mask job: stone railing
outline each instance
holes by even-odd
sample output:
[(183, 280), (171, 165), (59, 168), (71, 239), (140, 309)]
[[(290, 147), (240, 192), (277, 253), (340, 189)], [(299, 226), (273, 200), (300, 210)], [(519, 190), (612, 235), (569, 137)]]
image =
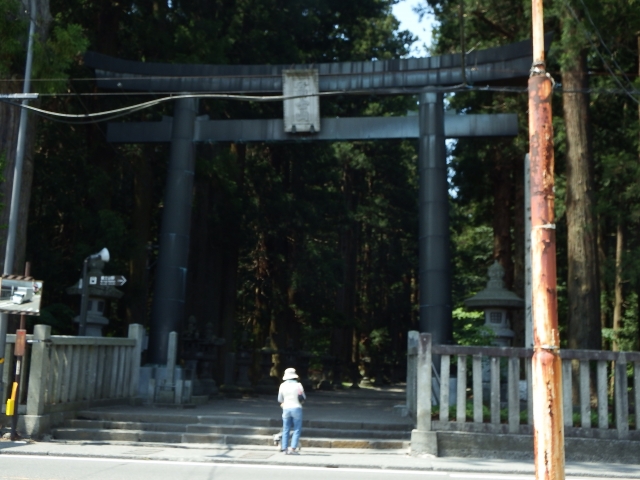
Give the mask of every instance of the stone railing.
[[(37, 436), (45, 432), (52, 426), (62, 421), (66, 413), (97, 405), (128, 402), (137, 396), (140, 371), (140, 362), (144, 332), (142, 325), (131, 324), (127, 338), (59, 336), (51, 335), (51, 327), (44, 325), (35, 325), (34, 334), (26, 336), (29, 347), (24, 360), (21, 389), (18, 393), (17, 412), (20, 416), (19, 430), (30, 436)], [(13, 354), (15, 335), (7, 335), (7, 364), (4, 369), (5, 385), (10, 385), (10, 375), (14, 371)]]
[[(437, 450), (435, 432), (461, 432), (495, 434), (518, 434), (531, 435), (533, 431), (533, 409), (531, 391), (531, 367), (532, 349), (503, 347), (477, 347), (446, 345), (431, 345), (431, 335), (409, 332), (408, 348), (407, 408), (416, 421), (415, 437), (418, 448), (427, 451)], [(565, 437), (618, 440), (640, 440), (640, 352), (621, 352), (586, 350), (561, 350), (563, 395), (562, 399)], [(576, 402), (572, 390), (572, 376), (578, 374)]]

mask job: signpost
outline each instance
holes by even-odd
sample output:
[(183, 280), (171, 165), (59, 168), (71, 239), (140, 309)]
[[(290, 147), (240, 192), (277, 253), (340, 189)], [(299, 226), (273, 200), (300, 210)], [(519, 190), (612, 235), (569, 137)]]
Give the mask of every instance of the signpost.
[(91, 276), (90, 275), (88, 285), (112, 286), (123, 286), (126, 282), (126, 278), (122, 275), (117, 275), (113, 276), (101, 276), (99, 277), (95, 276)]

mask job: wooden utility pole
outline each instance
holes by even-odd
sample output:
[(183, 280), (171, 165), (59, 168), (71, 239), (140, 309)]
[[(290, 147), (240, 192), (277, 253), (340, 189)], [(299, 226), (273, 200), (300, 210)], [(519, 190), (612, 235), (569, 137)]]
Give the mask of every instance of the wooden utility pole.
[(563, 480), (565, 476), (564, 433), (562, 403), (561, 359), (559, 353), (560, 342), (558, 328), (556, 274), (556, 249), (554, 207), (554, 157), (551, 101), (553, 82), (546, 70), (544, 45), (543, 0), (532, 0), (533, 63), (528, 85), (529, 104), (531, 226), (531, 263), (534, 352), (532, 362), (533, 379), (532, 384), (535, 469), (537, 480)]

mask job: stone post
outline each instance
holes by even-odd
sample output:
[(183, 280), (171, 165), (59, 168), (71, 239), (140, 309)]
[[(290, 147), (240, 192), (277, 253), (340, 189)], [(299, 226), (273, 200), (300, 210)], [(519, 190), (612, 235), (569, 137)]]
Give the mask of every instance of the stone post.
[(322, 378), (320, 382), (317, 386), (317, 390), (329, 390), (332, 388), (331, 379), (331, 373), (334, 362), (334, 357), (329, 355), (324, 355), (320, 358), (322, 366)]
[(408, 413), (412, 418), (416, 419), (417, 407), (417, 363), (418, 349), (420, 338), (419, 332), (415, 331), (409, 331), (407, 340), (408, 344), (407, 351), (407, 367), (406, 390), (406, 402)]
[(238, 352), (236, 359), (236, 363), (238, 368), (238, 375), (237, 386), (246, 391), (251, 389), (251, 382), (249, 378), (249, 369), (251, 362), (251, 352), (243, 347), (241, 347)]
[(135, 401), (135, 398), (139, 396), (139, 389), (141, 361), (142, 347), (145, 333), (144, 328), (141, 324), (129, 324), (128, 337), (136, 340), (136, 344), (133, 350), (132, 356), (130, 395), (132, 401)]
[(355, 389), (359, 389), (360, 387), (359, 385), (361, 378), (358, 362), (350, 362), (348, 366), (350, 378), (352, 385), (348, 388)]
[(47, 432), (50, 428), (50, 418), (48, 414), (45, 414), (45, 401), (46, 383), (49, 376), (49, 367), (50, 363), (49, 354), (49, 346), (51, 335), (51, 327), (47, 325), (36, 325), (34, 329), (28, 390), (27, 405), (27, 411), (23, 418), (26, 436), (34, 437), (38, 437)]
[(152, 401), (159, 404), (179, 404), (183, 403), (182, 390), (184, 385), (184, 381), (181, 375), (177, 375), (176, 368), (177, 357), (178, 337), (177, 332), (173, 331), (168, 334), (168, 339), (166, 356), (167, 362), (166, 367), (162, 366), (154, 367), (155, 374), (153, 379), (149, 384), (154, 390)]
[(339, 358), (335, 358), (334, 360), (332, 372), (332, 388), (337, 389), (343, 389), (342, 380), (342, 363)]
[(256, 390), (260, 393), (271, 394), (276, 393), (278, 390), (274, 377), (271, 377), (271, 372), (273, 365), (272, 357), (275, 352), (271, 347), (271, 341), (270, 337), (267, 337), (264, 347), (258, 351), (260, 358), (261, 376), (256, 386)]
[(431, 335), (423, 333), (419, 336), (417, 363), (417, 399), (416, 418), (417, 428), (412, 431), (411, 436), (411, 454), (426, 454), (437, 455), (438, 451), (437, 444), (437, 437), (436, 432), (431, 431), (431, 392), (432, 370), (432, 350)]
[(166, 380), (169, 385), (174, 384), (175, 380), (175, 370), (177, 359), (177, 342), (178, 338), (177, 332), (173, 331), (169, 333), (167, 355), (167, 369)]

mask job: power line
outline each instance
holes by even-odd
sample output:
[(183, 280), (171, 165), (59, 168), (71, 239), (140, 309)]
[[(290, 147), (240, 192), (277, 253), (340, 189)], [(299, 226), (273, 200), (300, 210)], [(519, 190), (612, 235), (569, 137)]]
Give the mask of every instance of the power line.
[[(145, 102), (130, 106), (95, 113), (75, 114), (69, 114), (50, 111), (28, 105), (23, 105), (0, 98), (0, 101), (7, 103), (13, 106), (29, 110), (37, 114), (46, 118), (64, 123), (85, 124), (107, 121), (134, 113), (147, 108), (171, 101), (188, 98), (233, 100), (238, 101), (271, 102), (288, 100), (308, 97), (311, 95), (284, 96), (284, 95), (263, 96), (197, 93), (199, 94), (189, 94), (173, 95)], [(348, 91), (335, 91), (333, 92), (321, 92), (311, 96), (321, 97), (341, 95), (347, 93), (352, 94), (358, 92)], [(371, 91), (362, 91), (361, 93), (372, 95)], [(438, 89), (433, 90), (448, 91), (451, 89)], [(461, 86), (456, 86), (452, 88), (458, 88)]]
[(50, 111), (35, 107), (26, 105), (22, 105), (2, 99), (0, 101), (4, 101), (14, 106), (27, 109), (46, 118), (66, 123), (83, 124), (107, 121), (137, 112), (141, 110), (167, 102), (179, 99), (192, 98), (209, 98), (248, 101), (266, 102), (271, 101), (281, 101), (287, 99), (300, 98), (305, 96), (295, 96), (291, 97), (279, 96), (255, 96), (239, 95), (217, 94), (185, 94), (169, 96), (144, 102), (134, 105), (95, 113), (75, 114), (68, 114)]
[[(0, 101), (16, 107), (29, 110), (43, 117), (56, 122), (79, 125), (97, 123), (114, 120), (163, 103), (185, 98), (196, 98), (241, 101), (268, 102), (278, 102), (291, 99), (307, 97), (310, 95), (290, 96), (277, 95), (271, 96), (260, 96), (204, 93), (175, 95), (171, 92), (164, 92), (168, 96), (125, 107), (100, 112), (79, 114), (69, 114), (51, 111), (27, 105), (20, 104), (5, 98), (0, 97)], [(438, 90), (447, 93), (484, 92), (523, 94), (529, 93), (527, 87), (457, 85)], [(422, 89), (388, 89), (353, 91), (320, 92), (316, 96), (335, 96), (347, 93), (351, 95), (365, 95), (374, 96), (378, 94), (418, 94)], [(593, 88), (564, 90), (560, 84), (555, 84), (554, 93), (594, 93), (610, 95), (640, 95), (639, 90)], [(42, 94), (38, 96), (45, 97), (79, 96), (82, 94), (72, 93), (65, 94)], [(109, 94), (115, 96), (132, 96), (130, 92), (120, 92)], [(82, 96), (100, 96), (104, 94), (85, 94)], [(149, 95), (143, 92), (133, 95)], [(152, 95), (158, 95), (162, 93), (156, 92)]]

